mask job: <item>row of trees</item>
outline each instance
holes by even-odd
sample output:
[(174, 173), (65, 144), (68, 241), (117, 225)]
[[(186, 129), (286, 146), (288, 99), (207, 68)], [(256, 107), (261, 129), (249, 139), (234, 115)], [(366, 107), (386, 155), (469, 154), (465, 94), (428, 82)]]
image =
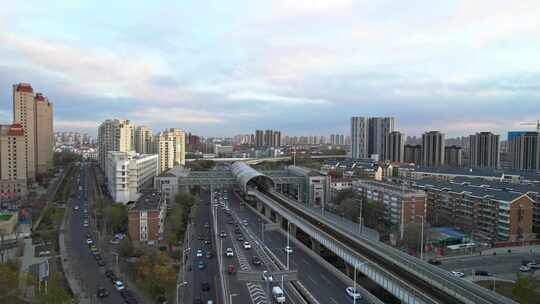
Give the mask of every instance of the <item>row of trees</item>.
[(190, 169), (193, 171), (208, 171), (214, 168), (215, 166), (215, 162), (211, 160), (195, 160), (186, 163), (185, 167)]
[(190, 214), (191, 209), (195, 202), (195, 197), (187, 192), (179, 192), (175, 197), (175, 202), (166, 221), (166, 235), (169, 245), (177, 245), (181, 241), (183, 241), (189, 220)]

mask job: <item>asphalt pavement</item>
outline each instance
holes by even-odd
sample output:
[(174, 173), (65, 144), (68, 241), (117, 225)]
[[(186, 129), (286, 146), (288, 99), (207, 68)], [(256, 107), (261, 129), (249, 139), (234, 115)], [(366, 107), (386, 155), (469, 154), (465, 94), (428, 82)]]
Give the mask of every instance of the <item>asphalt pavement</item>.
[[(109, 267), (111, 261), (106, 261), (107, 265), (104, 267), (99, 267), (86, 242), (86, 234), (90, 232), (90, 227), (83, 227), (84, 215), (84, 210), (87, 209), (89, 215), (90, 209), (88, 202), (88, 187), (89, 169), (88, 165), (83, 164), (80, 171), (79, 182), (76, 186), (75, 195), (68, 200), (68, 204), (66, 212), (69, 212), (67, 225), (68, 229), (66, 238), (68, 239), (67, 250), (76, 280), (78, 280), (82, 288), (91, 298), (91, 303), (104, 303), (113, 304), (124, 303), (123, 299), (113, 286), (111, 282), (104, 274), (106, 267)], [(97, 290), (98, 286), (102, 286), (106, 288), (109, 293), (109, 297), (101, 298), (97, 298)], [(75, 210), (75, 206), (78, 206), (78, 210)], [(93, 221), (89, 221), (90, 226)]]
[[(353, 301), (345, 292), (346, 284), (320, 264), (308, 254), (301, 249), (296, 247), (290, 242), (293, 252), (290, 256), (289, 265), (291, 270), (297, 269), (299, 274), (300, 281), (317, 300), (321, 303), (337, 304), (342, 303), (352, 303)], [(261, 226), (261, 217), (246, 206), (241, 206), (239, 198), (234, 194), (229, 196), (230, 205), (233, 211), (241, 218), (247, 220), (249, 229), (262, 240)], [(287, 238), (280, 231), (264, 231), (264, 243), (280, 260), (284, 264), (286, 264), (286, 254), (284, 249), (287, 245)]]

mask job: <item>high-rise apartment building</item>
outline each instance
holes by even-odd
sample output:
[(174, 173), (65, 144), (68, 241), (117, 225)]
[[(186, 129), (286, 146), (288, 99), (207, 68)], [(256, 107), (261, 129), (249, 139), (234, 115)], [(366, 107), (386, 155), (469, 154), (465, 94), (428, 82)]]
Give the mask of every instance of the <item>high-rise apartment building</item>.
[(27, 194), (26, 142), (26, 138), (24, 135), (24, 130), (21, 124), (14, 124), (10, 125), (0, 125), (0, 195), (3, 197), (8, 197), (23, 196)]
[(513, 137), (510, 141), (510, 153), (512, 161), (512, 168), (519, 170), (540, 170), (540, 133), (536, 132), (527, 132), (520, 135)]
[(162, 132), (158, 135), (156, 143), (156, 147), (159, 157), (159, 166), (160, 172), (166, 171), (177, 165), (185, 165), (185, 133), (180, 129), (176, 128), (172, 128)]
[(401, 132), (397, 131), (393, 131), (388, 134), (385, 139), (386, 140), (385, 145), (385, 159), (394, 162), (404, 162), (404, 144), (405, 140), (404, 136)]
[(422, 134), (422, 165), (427, 166), (440, 166), (445, 164), (444, 154), (445, 150), (445, 135), (438, 131), (430, 131)]
[(373, 155), (377, 155), (379, 159), (385, 159), (384, 152), (385, 154), (385, 138), (390, 132), (394, 131), (395, 123), (395, 119), (392, 117), (352, 117), (351, 120), (351, 149), (353, 158), (368, 158)]
[(36, 173), (41, 174), (46, 173), (53, 165), (54, 136), (53, 123), (53, 107), (46, 96), (38, 92), (35, 97), (36, 115), (35, 125), (36, 127)]
[(136, 126), (134, 133), (134, 147), (136, 152), (142, 154), (154, 154), (153, 143), (153, 134), (151, 129), (145, 126)]
[(52, 167), (54, 143), (53, 126), (53, 109), (52, 105), (44, 95), (39, 93), (34, 95), (34, 91), (31, 85), (27, 83), (21, 83), (13, 85), (13, 120), (15, 124), (19, 124), (24, 128), (26, 163), (27, 178), (31, 179), (35, 179), (36, 174), (45, 172)]
[(265, 141), (264, 132), (263, 130), (256, 130), (255, 135), (255, 143), (256, 147), (262, 147), (265, 145)]
[(452, 167), (461, 167), (462, 165), (462, 148), (458, 146), (454, 145), (450, 146), (446, 146), (444, 149), (444, 156), (445, 164)]
[(102, 170), (105, 170), (107, 155), (108, 151), (129, 152), (134, 150), (133, 138), (134, 136), (134, 127), (129, 120), (107, 119), (98, 127), (98, 163)]
[(471, 168), (489, 168), (496, 169), (500, 167), (500, 136), (489, 132), (481, 132), (469, 136), (469, 164)]
[(351, 117), (351, 154), (352, 158), (369, 158), (368, 149), (368, 117)]
[(419, 164), (422, 162), (422, 146), (420, 145), (405, 145), (404, 148), (404, 162), (410, 163)]
[(386, 159), (385, 152), (385, 139), (388, 134), (394, 130), (395, 119), (392, 117), (370, 117), (368, 123), (368, 152), (369, 156), (378, 155), (378, 158), (382, 160)]

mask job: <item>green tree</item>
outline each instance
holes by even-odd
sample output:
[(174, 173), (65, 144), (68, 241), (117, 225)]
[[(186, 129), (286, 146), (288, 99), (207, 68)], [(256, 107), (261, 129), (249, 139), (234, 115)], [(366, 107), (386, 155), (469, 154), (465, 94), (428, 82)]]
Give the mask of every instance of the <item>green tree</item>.
[(533, 275), (524, 275), (518, 274), (518, 277), (512, 289), (512, 297), (520, 303), (540, 303), (539, 294), (536, 290), (539, 287)]
[(193, 161), (187, 162), (185, 166), (193, 171), (208, 171), (215, 167), (215, 162), (211, 160), (195, 160)]
[(382, 203), (378, 203), (374, 201), (368, 200), (364, 200), (362, 208), (363, 221), (365, 226), (381, 231), (384, 230), (385, 225), (384, 216), (384, 206)]
[(107, 223), (111, 229), (113, 233), (125, 232), (127, 230), (128, 218), (128, 214), (126, 206), (122, 204), (118, 203), (109, 207), (106, 211), (106, 215)]
[(18, 265), (14, 262), (11, 261), (5, 264), (0, 264), (0, 300), (3, 296), (10, 295), (17, 289), (18, 285)]
[(355, 196), (354, 192), (350, 189), (346, 189), (346, 190), (339, 191), (336, 197), (335, 201), (336, 205), (340, 205), (342, 201), (349, 198), (353, 198)]
[(360, 206), (358, 201), (352, 198), (347, 198), (343, 200), (342, 200), (340, 204), (337, 206), (337, 214), (342, 215), (347, 218), (354, 221), (358, 221), (358, 219), (360, 211)]
[(48, 280), (47, 289), (41, 289), (37, 296), (38, 303), (43, 304), (60, 304), (67, 303), (71, 301), (73, 297), (63, 286), (60, 279), (59, 275), (55, 273), (51, 273), (51, 274)]
[(129, 238), (130, 237), (125, 237), (120, 243), (119, 248), (119, 252), (120, 256), (125, 257), (129, 257), (134, 256), (135, 252), (135, 249), (132, 242)]

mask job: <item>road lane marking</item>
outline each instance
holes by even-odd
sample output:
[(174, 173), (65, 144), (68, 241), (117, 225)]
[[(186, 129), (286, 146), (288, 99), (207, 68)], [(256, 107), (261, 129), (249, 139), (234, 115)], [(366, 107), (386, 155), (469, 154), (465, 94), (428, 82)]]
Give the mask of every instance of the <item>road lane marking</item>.
[(336, 301), (333, 297), (329, 297), (329, 299), (333, 302), (337, 304), (339, 304), (337, 300)]

